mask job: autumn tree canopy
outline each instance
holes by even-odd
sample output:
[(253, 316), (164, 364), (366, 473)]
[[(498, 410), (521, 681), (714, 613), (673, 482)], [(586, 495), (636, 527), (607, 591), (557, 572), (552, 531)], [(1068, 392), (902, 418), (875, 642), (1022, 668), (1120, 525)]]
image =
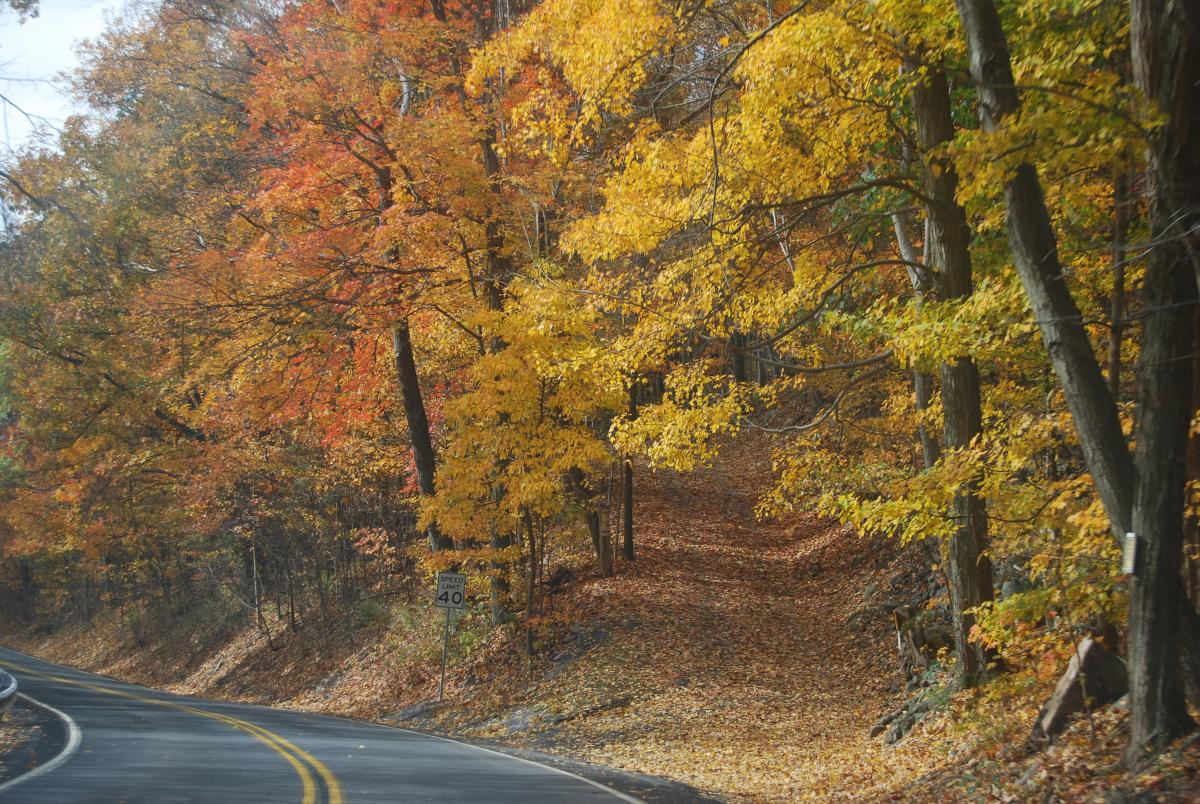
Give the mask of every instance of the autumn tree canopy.
[[(710, 461), (722, 445), (756, 432), (775, 434), (774, 483), (761, 489), (761, 517), (808, 509), (851, 525), (863, 537), (916, 545), (946, 581), (957, 686), (984, 684), (1053, 650), (1066, 657), (1083, 628), (1127, 634), (1135, 756), (1192, 728), (1184, 698), (1200, 703), (1197, 333), (1198, 37), (1184, 4), (1162, 0), (719, 2), (314, 0), (168, 0), (125, 15), (88, 48), (74, 87), (91, 111), (71, 121), (54, 147), (11, 158), (0, 175), (7, 227), (0, 242), (0, 397), (5, 408), (0, 539), (14, 588), (40, 608), (87, 616), (101, 606), (167, 605), (226, 595), (244, 601), (262, 630), (331, 621), (379, 584), (418, 584), (433, 569), (468, 568), (496, 626), (531, 629), (550, 556), (580, 548), (606, 577), (636, 556), (634, 466), (689, 471)], [(1140, 548), (1135, 574), (1121, 574), (1119, 544), (1132, 531)]]

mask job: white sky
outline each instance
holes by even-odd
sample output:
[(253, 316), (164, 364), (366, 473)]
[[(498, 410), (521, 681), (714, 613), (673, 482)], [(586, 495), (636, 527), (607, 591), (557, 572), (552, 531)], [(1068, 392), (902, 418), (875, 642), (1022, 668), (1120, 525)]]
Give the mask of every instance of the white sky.
[[(40, 15), (21, 24), (5, 3), (0, 14), (0, 93), (30, 115), (44, 118), (57, 127), (74, 111), (69, 98), (51, 83), (59, 73), (71, 71), (78, 63), (74, 46), (80, 40), (93, 38), (103, 32), (107, 18), (124, 5), (123, 0), (40, 0)], [(26, 117), (6, 103), (0, 104), (0, 152), (6, 152), (25, 143), (33, 134), (33, 127)]]

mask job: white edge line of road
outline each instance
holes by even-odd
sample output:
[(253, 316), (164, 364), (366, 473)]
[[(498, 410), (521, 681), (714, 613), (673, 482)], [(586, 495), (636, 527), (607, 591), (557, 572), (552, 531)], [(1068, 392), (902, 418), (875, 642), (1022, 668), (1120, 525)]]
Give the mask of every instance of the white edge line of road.
[[(646, 804), (640, 800), (604, 784), (566, 770), (532, 760), (446, 737), (416, 731), (402, 727), (315, 712), (286, 709), (268, 706), (248, 705), (230, 701), (212, 701), (208, 699), (199, 699), (205, 703), (230, 703), (240, 706), (343, 720), (360, 725), (367, 725), (382, 729), (399, 731), (414, 735), (453, 743), (508, 759), (528, 764), (577, 779), (614, 796), (627, 804)], [(52, 760), (22, 775), (0, 785), (0, 793), (21, 782), (50, 771), (67, 761), (77, 749), (81, 738), (81, 732), (73, 720), (63, 712), (31, 698), (23, 693), (17, 693), (23, 698), (56, 714), (67, 724), (69, 734), (67, 747)], [(191, 697), (145, 687), (88, 671), (55, 664), (8, 648), (15, 653), (50, 665), (57, 670), (64, 669), (122, 685), (134, 687), (181, 697)]]
[(65, 724), (68, 732), (67, 743), (61, 752), (48, 761), (27, 772), (0, 785), (0, 794), (17, 785), (52, 771), (67, 761), (77, 750), (81, 741), (81, 731), (73, 719), (65, 713), (57, 709), (39, 701), (23, 693), (18, 693), (19, 697), (50, 712), (62, 720)]
[(446, 737), (418, 732), (400, 727), (392, 727), (384, 726), (384, 728), (392, 728), (415, 735), (453, 743), (508, 759), (513, 760), (549, 770), (567, 776), (578, 779), (610, 794), (628, 804), (645, 804), (638, 799), (601, 783), (566, 770), (532, 760)]

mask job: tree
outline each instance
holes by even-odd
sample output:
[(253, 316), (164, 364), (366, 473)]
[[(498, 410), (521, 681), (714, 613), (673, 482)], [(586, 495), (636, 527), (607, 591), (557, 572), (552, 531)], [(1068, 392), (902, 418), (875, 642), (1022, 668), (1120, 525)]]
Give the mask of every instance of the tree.
[[(1184, 186), (1195, 173), (1195, 148), (1177, 164), (1179, 149), (1185, 154), (1192, 120), (1177, 121), (1174, 111), (1153, 139), (1151, 164), (1155, 182), (1151, 212), (1155, 248), (1151, 251), (1144, 282), (1147, 309), (1139, 371), (1139, 409), (1136, 457), (1129, 456), (1114, 404), (1082, 327), (1080, 314), (1068, 287), (1035, 166), (1020, 163), (1006, 181), (1005, 192), (1012, 252), (1049, 354), (1067, 398), (1083, 451), (1116, 536), (1133, 528), (1140, 548), (1130, 607), (1131, 727), (1129, 757), (1136, 758), (1145, 747), (1160, 747), (1192, 727), (1184, 701), (1176, 635), (1181, 613), (1178, 562), (1182, 544), (1184, 455), (1191, 416), (1190, 366), (1191, 332), (1189, 307), (1195, 303), (1195, 278), (1186, 257), (1188, 242), (1167, 224), (1178, 200), (1173, 175)], [(1133, 60), (1142, 91), (1154, 102), (1185, 100), (1173, 94), (1180, 78), (1195, 75), (1197, 47), (1186, 35), (1180, 5), (1133, 3)], [(972, 74), (980, 92), (980, 114), (985, 130), (994, 132), (1021, 110), (1006, 39), (995, 5), (989, 0), (956, 0), (971, 55)]]

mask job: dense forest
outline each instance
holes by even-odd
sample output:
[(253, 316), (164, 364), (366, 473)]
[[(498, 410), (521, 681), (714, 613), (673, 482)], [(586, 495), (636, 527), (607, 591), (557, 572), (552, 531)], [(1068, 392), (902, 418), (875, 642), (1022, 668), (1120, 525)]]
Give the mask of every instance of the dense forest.
[(166, 0), (133, 5), (86, 49), (72, 88), (87, 109), (43, 147), (32, 147), (0, 165), (0, 406), (4, 425), (0, 463), (0, 600), (6, 617), (52, 629), (119, 609), (135, 633), (146, 619), (191, 609), (244, 618), (269, 641), (361, 616), (364, 600), (428, 588), (435, 570), (466, 571), (475, 605), (532, 652), (544, 596), (570, 572), (557, 557), (587, 549), (591, 573), (618, 576), (640, 553), (633, 520), (644, 471), (697, 471), (737, 440), (771, 434), (771, 479), (757, 491), (762, 520), (808, 510), (915, 553), (947, 588), (947, 684), (964, 690), (1051, 664), (1059, 673), (1087, 635), (1124, 657), (1129, 672), (1127, 756), (1133, 762), (1194, 729), (1187, 704), (1200, 705), (1200, 312), (1200, 10), (1188, 0), (715, 0), (429, 0)]

